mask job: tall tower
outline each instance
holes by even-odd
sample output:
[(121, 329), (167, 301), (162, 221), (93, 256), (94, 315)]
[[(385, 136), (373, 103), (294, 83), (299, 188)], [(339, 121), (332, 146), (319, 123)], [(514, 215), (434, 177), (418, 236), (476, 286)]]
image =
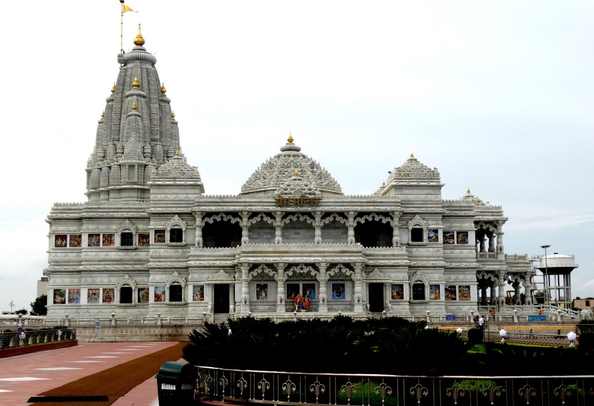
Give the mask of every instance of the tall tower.
[(178, 153), (181, 155), (177, 123), (171, 110), (165, 87), (160, 81), (155, 67), (156, 58), (143, 47), (145, 42), (139, 29), (131, 52), (118, 54), (118, 61), (121, 65), (117, 81), (111, 90), (112, 94), (106, 100), (106, 106), (97, 127), (95, 148), (88, 161), (87, 170), (87, 194), (89, 202), (106, 201), (141, 201), (149, 199), (149, 188), (147, 184), (151, 179), (156, 169)]

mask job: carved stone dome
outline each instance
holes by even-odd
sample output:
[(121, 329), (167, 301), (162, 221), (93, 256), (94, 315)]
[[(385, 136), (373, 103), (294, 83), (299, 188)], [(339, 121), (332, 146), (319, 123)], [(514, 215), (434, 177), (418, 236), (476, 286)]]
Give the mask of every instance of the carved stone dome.
[(462, 197), (459, 200), (466, 202), (470, 202), (474, 204), (476, 206), (486, 206), (486, 204), (483, 200), (478, 197), (471, 194), (470, 189), (467, 189), (467, 193)]
[(304, 154), (300, 152), (301, 148), (293, 143), (293, 139), (291, 135), (285, 146), (281, 147), (281, 152), (264, 163), (254, 172), (242, 187), (240, 195), (294, 195), (302, 192), (306, 195), (321, 195), (326, 194), (343, 195), (341, 187), (335, 179), (319, 164)]

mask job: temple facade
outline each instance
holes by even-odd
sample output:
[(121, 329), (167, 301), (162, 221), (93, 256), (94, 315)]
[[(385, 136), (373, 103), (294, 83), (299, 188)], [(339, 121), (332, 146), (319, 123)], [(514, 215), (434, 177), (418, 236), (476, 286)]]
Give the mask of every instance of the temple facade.
[(117, 55), (120, 71), (97, 127), (95, 147), (87, 163), (86, 203), (55, 203), (47, 219), (49, 225), (48, 316), (107, 317), (113, 313), (135, 317), (200, 317), (204, 315), (244, 316), (249, 314), (276, 317), (300, 312), (362, 316), (375, 313), (404, 316), (466, 314), (484, 304), (506, 307), (508, 291), (513, 291), (513, 304), (531, 304), (530, 294), (534, 272), (527, 256), (505, 254), (503, 227), (507, 220), (500, 206), (488, 205), (469, 191), (458, 200), (442, 200), (442, 183), (438, 170), (423, 164), (412, 155), (390, 173), (374, 194), (366, 196), (345, 196), (337, 180), (298, 146), (292, 136), (249, 177), (236, 196), (207, 196), (199, 173), (182, 152), (177, 122), (155, 68), (156, 58), (145, 49), (140, 29), (131, 51)]

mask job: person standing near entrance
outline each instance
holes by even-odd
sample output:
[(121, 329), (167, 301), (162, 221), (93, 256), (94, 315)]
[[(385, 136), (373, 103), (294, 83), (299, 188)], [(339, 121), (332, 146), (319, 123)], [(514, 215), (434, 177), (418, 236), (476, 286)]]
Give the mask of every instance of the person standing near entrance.
[(478, 320), (479, 328), (482, 330), (484, 330), (484, 319), (482, 315), (480, 315)]

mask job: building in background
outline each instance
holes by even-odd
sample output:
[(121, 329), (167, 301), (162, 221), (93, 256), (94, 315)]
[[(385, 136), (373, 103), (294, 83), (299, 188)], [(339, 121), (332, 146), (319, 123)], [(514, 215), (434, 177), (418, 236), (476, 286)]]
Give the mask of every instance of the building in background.
[[(237, 196), (207, 196), (199, 173), (182, 152), (177, 122), (155, 67), (156, 58), (145, 49), (140, 29), (131, 52), (117, 55), (121, 68), (98, 124), (95, 145), (87, 165), (86, 203), (55, 203), (49, 215), (48, 317), (106, 317), (113, 313), (128, 317), (175, 316), (180, 317), (266, 315), (277, 318), (300, 312), (365, 316), (369, 313), (408, 316), (467, 314), (482, 305), (497, 305), (504, 311), (507, 288), (514, 290), (514, 304), (531, 304), (531, 296), (519, 293), (532, 291), (534, 271), (526, 255), (505, 255), (502, 229), (507, 220), (501, 207), (487, 204), (469, 191), (458, 200), (442, 200), (442, 185), (439, 171), (420, 162), (412, 155), (394, 169), (374, 194), (366, 196), (345, 196), (338, 181), (299, 147), (291, 135), (278, 153), (250, 174)], [(248, 153), (259, 154), (261, 146)]]

